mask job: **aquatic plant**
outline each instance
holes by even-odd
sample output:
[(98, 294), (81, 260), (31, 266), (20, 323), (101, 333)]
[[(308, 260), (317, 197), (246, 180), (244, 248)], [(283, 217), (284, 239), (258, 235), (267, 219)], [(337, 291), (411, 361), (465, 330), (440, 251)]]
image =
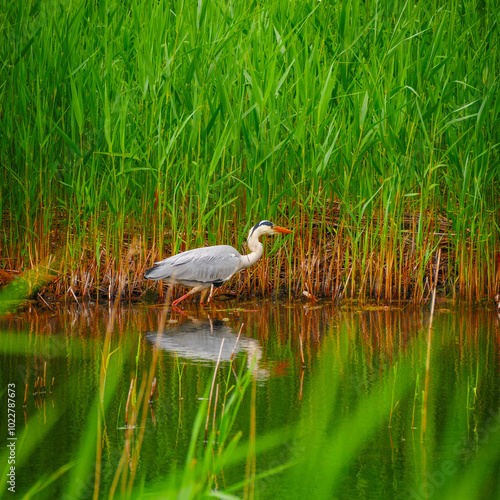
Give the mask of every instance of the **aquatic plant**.
[[(289, 394), (298, 406), (295, 417), (263, 432), (262, 398), (269, 400), (276, 379), (259, 384), (243, 359), (234, 359), (233, 369), (215, 363), (202, 373), (194, 364), (178, 375), (178, 360), (159, 362), (143, 348), (137, 358), (137, 326), (159, 318), (156, 312), (142, 316), (130, 310), (130, 324), (124, 328), (115, 321), (111, 338), (103, 330), (112, 326), (112, 310), (91, 325), (104, 333), (96, 339), (70, 335), (63, 339), (43, 332), (3, 331), (0, 340), (0, 354), (9, 376), (17, 378), (16, 365), (34, 367), (39, 353), (51, 353), (46, 363), (24, 374), (31, 389), (38, 376), (70, 372), (76, 376), (63, 381), (60, 376), (54, 393), (29, 397), (25, 415), (18, 406), (16, 467), (19, 491), (27, 498), (75, 497), (80, 498), (133, 498), (146, 497), (287, 498), (311, 494), (316, 498), (352, 498), (352, 492), (383, 492), (386, 498), (425, 498), (435, 493), (440, 498), (493, 498), (498, 490), (497, 467), (500, 456), (500, 420), (497, 394), (499, 341), (495, 315), (481, 313), (479, 325), (476, 314), (437, 313), (430, 336), (429, 315), (384, 309), (349, 310), (337, 311), (337, 321), (323, 337), (319, 351), (313, 348), (313, 338), (305, 339), (305, 370), (300, 355), (297, 337), (292, 339), (293, 346), (281, 344), (290, 365)], [(275, 327), (288, 333), (304, 311), (299, 308), (289, 310), (290, 318)], [(184, 458), (175, 462), (168, 442), (181, 446), (180, 433), (186, 436)], [(158, 392), (151, 404), (150, 400), (154, 377), (158, 376)], [(73, 313), (68, 316), (85, 324), (90, 315)], [(315, 309), (306, 314), (319, 318), (323, 311)], [(269, 342), (269, 349), (280, 349), (280, 341)], [(324, 331), (317, 320), (309, 330)], [(424, 383), (428, 364), (433, 377)], [(130, 373), (136, 381), (130, 395)], [(66, 463), (54, 454), (72, 457)], [(43, 458), (44, 464), (27, 473)], [(280, 412), (275, 402), (268, 408)], [(103, 349), (95, 349), (95, 339)], [(188, 386), (200, 388), (190, 393)]]

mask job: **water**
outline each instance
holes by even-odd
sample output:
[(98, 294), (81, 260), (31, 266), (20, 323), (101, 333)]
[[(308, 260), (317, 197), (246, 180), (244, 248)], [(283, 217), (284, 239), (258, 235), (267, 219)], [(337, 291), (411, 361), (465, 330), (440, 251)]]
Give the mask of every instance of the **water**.
[[(247, 450), (254, 424), (258, 449), (224, 466), (212, 485), (224, 490), (245, 479), (255, 462), (255, 475), (264, 474), (254, 485), (255, 498), (428, 498), (497, 498), (500, 491), (496, 472), (500, 463), (499, 373), (500, 329), (495, 311), (439, 303), (435, 314), (429, 348), (429, 308), (337, 306), (329, 302), (312, 303), (260, 302), (218, 302), (205, 310), (186, 303), (186, 316), (174, 313), (162, 317), (162, 308), (150, 306), (121, 306), (114, 317), (107, 307), (91, 305), (58, 306), (54, 311), (33, 309), (4, 317), (0, 325), (1, 386), (6, 409), (8, 384), (15, 384), (15, 477), (16, 493), (22, 495), (39, 482), (35, 498), (92, 498), (98, 469), (100, 497), (108, 497), (110, 489), (116, 488), (115, 499), (131, 476), (148, 491), (184, 465), (197, 412), (206, 400), (219, 358), (211, 406), (221, 416), (226, 382), (232, 388), (236, 376), (252, 369), (252, 381), (243, 398), (230, 437), (241, 433), (242, 450)], [(152, 391), (146, 380), (154, 364), (156, 383), (151, 405), (133, 405), (143, 385), (146, 401)], [(7, 410), (0, 417), (3, 440), (7, 445)], [(136, 428), (127, 431), (127, 423), (133, 422), (134, 407), (139, 415)], [(158, 324), (165, 320), (164, 334), (158, 335)], [(45, 392), (34, 388), (45, 378)], [(100, 456), (96, 455), (96, 441), (101, 443)], [(132, 380), (136, 380), (136, 392), (130, 390)], [(243, 496), (243, 486), (232, 493)], [(102, 406), (97, 404), (103, 387)]]

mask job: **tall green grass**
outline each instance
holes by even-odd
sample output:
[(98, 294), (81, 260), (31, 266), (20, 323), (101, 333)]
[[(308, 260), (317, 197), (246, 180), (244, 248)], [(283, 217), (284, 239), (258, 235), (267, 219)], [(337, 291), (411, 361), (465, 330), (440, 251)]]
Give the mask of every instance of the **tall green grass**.
[(405, 2), (275, 2), (141, 1), (128, 6), (116, 1), (7, 1), (0, 17), (2, 54), (0, 95), (1, 231), (2, 269), (17, 271), (30, 268), (51, 253), (59, 254), (57, 293), (114, 295), (124, 283), (129, 296), (144, 290), (142, 271), (155, 260), (196, 245), (230, 243), (240, 248), (251, 225), (264, 217), (296, 229), (294, 244), (279, 239), (268, 245), (271, 261), (232, 282), (239, 290), (266, 293), (277, 288), (294, 295), (306, 290), (319, 296), (428, 299), (438, 245), (444, 250), (439, 277), (441, 288), (455, 297), (479, 300), (498, 290), (499, 131), (499, 9), (493, 1)]

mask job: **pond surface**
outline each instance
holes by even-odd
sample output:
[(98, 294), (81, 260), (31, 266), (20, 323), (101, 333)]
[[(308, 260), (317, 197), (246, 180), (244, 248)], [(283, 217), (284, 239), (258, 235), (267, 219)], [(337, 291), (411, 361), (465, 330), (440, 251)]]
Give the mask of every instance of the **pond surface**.
[[(240, 442), (254, 452), (234, 458), (215, 478), (213, 489), (227, 490), (252, 476), (255, 480), (250, 490), (241, 484), (230, 491), (238, 497), (271, 498), (499, 498), (498, 472), (500, 464), (500, 328), (496, 311), (438, 303), (431, 323), (430, 307), (359, 307), (347, 304), (258, 301), (254, 302), (218, 302), (205, 309), (186, 303), (185, 315), (163, 310), (161, 306), (121, 305), (115, 312), (104, 306), (75, 304), (52, 311), (33, 309), (6, 316), (0, 321), (0, 352), (3, 411), (0, 417), (2, 447), (10, 443), (6, 430), (15, 430), (15, 490), (19, 497), (29, 491), (36, 498), (92, 498), (99, 483), (99, 497), (107, 498), (111, 490), (118, 499), (131, 478), (155, 499), (155, 485), (184, 467), (198, 410), (207, 403), (212, 385), (211, 411), (220, 414), (237, 378), (251, 370), (252, 377), (235, 418), (230, 436), (241, 434)], [(7, 399), (15, 399), (15, 428), (8, 424)], [(7, 478), (9, 455), (2, 451), (2, 466)], [(9, 485), (3, 479), (0, 492), (7, 494)], [(8, 387), (15, 387), (15, 398), (9, 398)]]

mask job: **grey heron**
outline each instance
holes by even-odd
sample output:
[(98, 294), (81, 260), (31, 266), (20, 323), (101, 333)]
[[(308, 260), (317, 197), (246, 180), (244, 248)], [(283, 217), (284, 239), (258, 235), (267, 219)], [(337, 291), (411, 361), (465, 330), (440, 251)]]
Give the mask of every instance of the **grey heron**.
[(259, 260), (263, 253), (263, 246), (259, 239), (264, 234), (288, 234), (294, 231), (275, 225), (271, 221), (264, 220), (255, 225), (250, 231), (247, 242), (250, 253), (242, 256), (234, 247), (227, 245), (221, 245), (192, 249), (170, 257), (156, 263), (144, 273), (145, 278), (153, 280), (163, 280), (173, 285), (178, 284), (192, 288), (189, 292), (174, 301), (171, 305), (174, 307), (187, 297), (197, 292), (202, 292), (201, 304), (208, 288), (221, 286), (236, 273), (251, 266)]

